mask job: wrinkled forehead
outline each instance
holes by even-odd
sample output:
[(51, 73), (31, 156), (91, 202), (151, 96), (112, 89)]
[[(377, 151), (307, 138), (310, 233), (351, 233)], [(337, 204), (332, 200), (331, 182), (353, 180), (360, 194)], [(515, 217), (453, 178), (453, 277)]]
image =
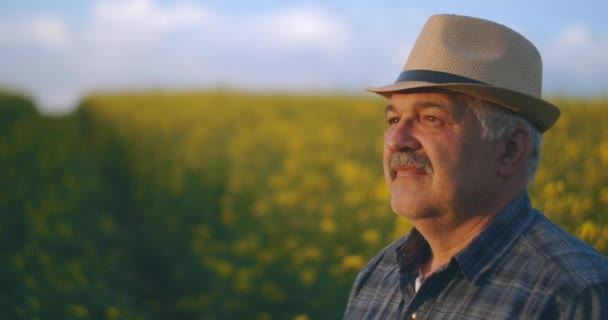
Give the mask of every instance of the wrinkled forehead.
[(392, 94), (387, 105), (385, 112), (402, 110), (403, 111), (407, 110), (431, 108), (437, 108), (447, 112), (456, 119), (461, 119), (466, 114), (472, 110), (471, 106), (477, 102), (477, 98), (465, 94), (444, 90), (438, 90), (418, 89), (416, 90), (400, 91)]

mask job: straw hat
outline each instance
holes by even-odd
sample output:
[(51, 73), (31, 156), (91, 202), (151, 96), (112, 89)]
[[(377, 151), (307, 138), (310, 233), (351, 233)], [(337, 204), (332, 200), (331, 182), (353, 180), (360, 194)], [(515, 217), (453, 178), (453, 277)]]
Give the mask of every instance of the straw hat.
[(542, 61), (539, 53), (532, 43), (518, 33), (502, 25), (482, 19), (453, 15), (435, 15), (430, 17), (421, 32), (411, 52), (401, 73), (395, 83), (384, 87), (367, 89), (389, 98), (394, 92), (420, 88), (439, 88), (474, 96), (505, 107), (523, 116), (542, 132), (551, 127), (559, 117), (560, 112), (557, 107), (541, 98), (542, 74)]

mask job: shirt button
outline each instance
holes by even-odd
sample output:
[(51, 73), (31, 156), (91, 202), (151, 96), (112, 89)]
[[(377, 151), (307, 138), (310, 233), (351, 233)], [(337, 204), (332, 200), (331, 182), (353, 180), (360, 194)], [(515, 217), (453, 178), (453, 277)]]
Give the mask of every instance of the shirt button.
[(411, 318), (414, 320), (418, 318), (418, 317), (417, 313), (412, 313)]

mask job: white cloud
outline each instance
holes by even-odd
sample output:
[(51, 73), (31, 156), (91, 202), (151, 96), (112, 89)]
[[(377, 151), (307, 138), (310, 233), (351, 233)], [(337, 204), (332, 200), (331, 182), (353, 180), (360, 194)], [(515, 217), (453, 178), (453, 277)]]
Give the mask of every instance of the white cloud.
[(78, 55), (79, 70), (90, 88), (132, 86), (186, 85), (191, 86), (217, 85), (250, 88), (270, 87), (279, 88), (299, 88), (321, 83), (330, 61), (342, 60), (349, 49), (350, 34), (348, 25), (339, 18), (320, 8), (304, 7), (288, 8), (263, 14), (234, 16), (224, 13), (214, 12), (199, 5), (177, 5), (163, 9), (152, 1), (134, 0), (130, 3), (116, 2), (101, 2), (93, 7), (92, 21), (83, 29), (83, 40), (86, 44)]
[(140, 45), (146, 45), (160, 40), (165, 33), (182, 28), (190, 28), (199, 26), (206, 20), (210, 18), (211, 14), (199, 6), (181, 4), (177, 4), (172, 7), (162, 8), (150, 0), (100, 0), (93, 3), (91, 18), (84, 28), (84, 33), (95, 46), (118, 50), (131, 48)]
[(54, 50), (63, 50), (68, 48), (71, 44), (72, 38), (67, 25), (61, 18), (54, 16), (36, 16), (24, 21), (12, 21), (8, 20), (0, 23), (0, 45), (5, 46), (32, 45)]
[(588, 27), (581, 23), (571, 25), (565, 28), (546, 46), (542, 49), (547, 72), (553, 77), (562, 78), (562, 80), (558, 79), (548, 79), (548, 83), (555, 82), (563, 82), (561, 90), (566, 85), (573, 88), (572, 81), (580, 82), (578, 87), (584, 86), (589, 90), (597, 91), (604, 90), (608, 87), (606, 74), (608, 73), (608, 38), (602, 38), (596, 35), (592, 34)]
[(587, 27), (581, 24), (577, 24), (570, 26), (561, 32), (554, 41), (557, 46), (567, 50), (571, 49), (575, 49), (592, 45), (592, 37)]
[[(93, 90), (180, 86), (234, 86), (243, 88), (307, 88), (338, 84), (336, 66), (346, 64), (347, 57), (352, 54), (350, 25), (338, 16), (320, 7), (291, 7), (250, 15), (213, 11), (199, 4), (179, 2), (163, 5), (153, 0), (99, 0), (92, 3), (90, 10), (82, 20), (69, 23), (58, 17), (33, 18), (19, 23), (20, 29), (0, 23), (0, 46), (9, 50), (0, 53), (0, 68), (7, 71), (0, 75), (0, 83), (15, 84), (34, 94), (44, 110), (59, 110), (58, 106), (75, 105), (82, 96)], [(42, 46), (44, 50), (23, 46), (23, 39)], [(22, 50), (29, 50), (28, 56), (21, 58)], [(50, 54), (58, 48), (63, 48), (59, 54)]]
[[(390, 5), (381, 10), (371, 10), (368, 4), (361, 3), (359, 9), (334, 12), (319, 4), (276, 7), (251, 14), (242, 10), (215, 10), (205, 5), (203, 1), (183, 0), (176, 1), (146, 0), (92, 0), (86, 10), (71, 20), (61, 16), (41, 15), (33, 17), (2, 18), (0, 25), (0, 82), (33, 93), (45, 110), (75, 105), (82, 96), (94, 90), (160, 87), (210, 87), (219, 86), (252, 89), (302, 89), (307, 90), (360, 89), (365, 86), (383, 85), (393, 80), (398, 73), (427, 15), (411, 9), (399, 11)], [(593, 33), (583, 22), (564, 28), (550, 40), (537, 41), (545, 63), (545, 88), (567, 88), (575, 92), (581, 88), (603, 93), (608, 85), (608, 39), (605, 34)]]
[(50, 48), (61, 49), (67, 48), (71, 42), (71, 36), (65, 23), (61, 19), (53, 17), (43, 17), (32, 20), (31, 24), (31, 35), (34, 40)]
[[(172, 57), (160, 53), (165, 52), (175, 56), (196, 55), (200, 64), (217, 64), (210, 59), (230, 60), (234, 63), (249, 67), (257, 59), (264, 60), (288, 56), (306, 49), (308, 54), (330, 56), (348, 50), (350, 37), (348, 26), (338, 18), (319, 8), (292, 8), (251, 16), (232, 16), (215, 12), (198, 5), (175, 4), (171, 7), (163, 8), (151, 0), (134, 0), (128, 1), (106, 0), (96, 2), (92, 10), (92, 20), (83, 28), (82, 37), (85, 48), (93, 56), (98, 56), (96, 66), (98, 67), (106, 60), (116, 65), (122, 61), (133, 63), (132, 57), (136, 55), (146, 55), (138, 58), (140, 64), (156, 56), (158, 62), (171, 61)], [(248, 65), (244, 60), (251, 60)], [(187, 53), (181, 48), (187, 48)], [(108, 64), (109, 69), (115, 69)], [(131, 68), (126, 65), (121, 67)]]
[(185, 26), (196, 24), (205, 19), (209, 14), (199, 6), (184, 4), (180, 3), (168, 8), (163, 8), (157, 5), (152, 0), (102, 0), (94, 2), (93, 9), (93, 20), (98, 23), (103, 23), (112, 26), (129, 29), (152, 29), (149, 31), (156, 31), (169, 29), (174, 27)]
[(309, 8), (293, 8), (274, 13), (268, 17), (257, 18), (252, 21), (253, 27), (258, 26), (260, 32), (271, 35), (271, 40), (279, 42), (283, 45), (288, 46), (310, 46), (322, 51), (338, 51), (346, 49), (349, 45), (350, 37), (349, 30), (346, 24), (341, 19), (319, 9)]
[[(91, 21), (84, 27), (81, 35), (82, 45), (76, 62), (80, 71), (99, 86), (129, 84), (177, 83), (239, 85), (249, 82), (267, 83), (272, 80), (276, 83), (286, 83), (281, 77), (289, 64), (290, 72), (299, 73), (301, 79), (312, 71), (302, 60), (307, 57), (311, 59), (339, 59), (341, 53), (348, 49), (349, 34), (347, 26), (340, 19), (319, 8), (289, 8), (264, 14), (245, 16), (233, 16), (212, 11), (199, 5), (179, 5), (163, 8), (149, 0), (134, 0), (130, 1), (102, 1), (93, 6)], [(274, 72), (274, 80), (268, 75)]]

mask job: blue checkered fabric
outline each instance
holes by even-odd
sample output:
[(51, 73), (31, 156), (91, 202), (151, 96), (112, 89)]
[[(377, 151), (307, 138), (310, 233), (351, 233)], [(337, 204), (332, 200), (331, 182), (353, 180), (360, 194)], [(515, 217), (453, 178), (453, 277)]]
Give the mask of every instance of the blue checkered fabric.
[(503, 210), (488, 227), (446, 265), (426, 279), (418, 291), (414, 289), (415, 278), (421, 265), (431, 254), (429, 245), (416, 229), (384, 249), (366, 265), (357, 277), (350, 295), (344, 319), (549, 319), (608, 319), (608, 259), (598, 252), (551, 222), (540, 212), (532, 208), (527, 193), (522, 193)]

